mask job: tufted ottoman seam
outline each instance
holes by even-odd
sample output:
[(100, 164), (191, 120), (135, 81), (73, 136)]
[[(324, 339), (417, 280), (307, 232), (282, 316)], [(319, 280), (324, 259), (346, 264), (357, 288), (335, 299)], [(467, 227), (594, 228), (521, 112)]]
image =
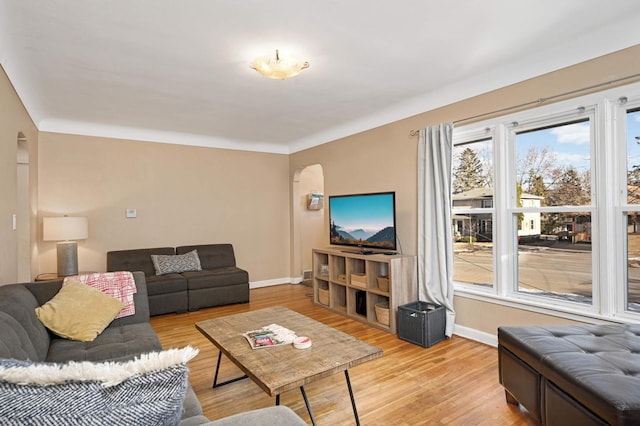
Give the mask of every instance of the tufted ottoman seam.
[[(538, 394), (539, 410), (534, 416), (545, 422), (547, 415), (552, 414), (550, 419), (557, 419), (559, 414), (552, 410), (561, 410), (560, 405), (552, 406), (559, 401), (557, 392), (563, 392), (568, 396), (561, 401), (565, 410), (567, 401), (575, 400), (575, 410), (571, 413), (584, 413), (586, 409), (610, 424), (640, 424), (640, 326), (630, 325), (586, 325), (582, 326), (518, 327), (500, 327), (498, 331), (501, 360), (500, 379), (508, 393), (517, 379), (506, 375), (530, 374), (512, 362), (502, 364), (503, 355), (508, 353), (523, 361), (540, 375), (541, 380), (533, 381), (528, 378), (529, 389), (515, 389), (523, 400), (536, 400), (532, 397)], [(554, 399), (545, 400), (544, 390), (546, 381), (554, 384)], [(565, 420), (574, 419), (566, 413)]]

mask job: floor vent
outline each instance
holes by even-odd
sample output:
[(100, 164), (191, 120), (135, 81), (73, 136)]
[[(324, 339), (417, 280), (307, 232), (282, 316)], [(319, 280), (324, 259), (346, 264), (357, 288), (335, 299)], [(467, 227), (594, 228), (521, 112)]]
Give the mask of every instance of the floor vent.
[(312, 278), (312, 271), (310, 270), (306, 270), (304, 271), (303, 272), (303, 280), (308, 280)]

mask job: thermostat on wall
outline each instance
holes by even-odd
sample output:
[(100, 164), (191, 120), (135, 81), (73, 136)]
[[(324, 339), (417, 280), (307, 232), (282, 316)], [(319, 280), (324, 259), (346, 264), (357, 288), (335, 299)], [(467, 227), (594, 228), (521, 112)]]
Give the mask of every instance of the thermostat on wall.
[(136, 218), (137, 216), (137, 210), (135, 209), (126, 209), (126, 217), (129, 218)]

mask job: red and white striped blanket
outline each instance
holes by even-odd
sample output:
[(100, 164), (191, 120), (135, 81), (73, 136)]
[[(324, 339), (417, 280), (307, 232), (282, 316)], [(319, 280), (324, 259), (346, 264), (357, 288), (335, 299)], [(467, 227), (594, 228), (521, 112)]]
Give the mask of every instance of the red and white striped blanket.
[(99, 290), (123, 302), (125, 306), (115, 318), (123, 317), (135, 314), (135, 306), (133, 296), (137, 291), (134, 279), (132, 273), (128, 271), (118, 271), (116, 272), (94, 273), (65, 277), (63, 284), (71, 280), (83, 283)]

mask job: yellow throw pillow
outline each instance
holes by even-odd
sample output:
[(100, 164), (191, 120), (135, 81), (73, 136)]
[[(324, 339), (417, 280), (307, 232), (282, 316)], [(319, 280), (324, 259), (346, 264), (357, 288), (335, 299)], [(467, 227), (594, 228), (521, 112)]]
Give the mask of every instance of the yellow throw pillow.
[(122, 302), (96, 289), (76, 281), (68, 281), (51, 300), (35, 310), (38, 318), (48, 329), (59, 336), (73, 340), (88, 342), (94, 340), (111, 322), (124, 306)]

